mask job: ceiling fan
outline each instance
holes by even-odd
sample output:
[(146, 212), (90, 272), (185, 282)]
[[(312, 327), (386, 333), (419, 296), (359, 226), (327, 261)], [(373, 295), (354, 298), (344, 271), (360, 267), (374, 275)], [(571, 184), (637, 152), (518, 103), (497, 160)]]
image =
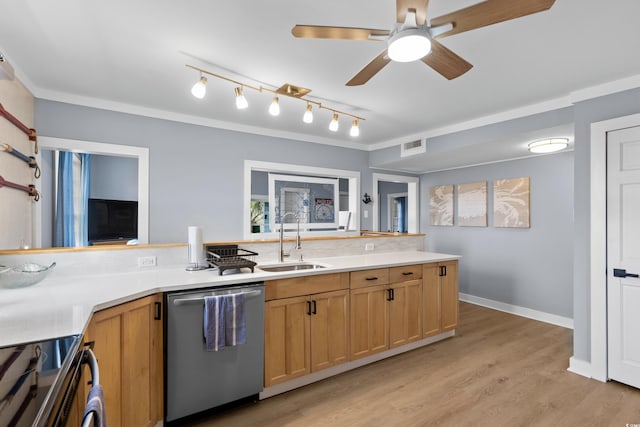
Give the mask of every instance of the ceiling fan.
[(472, 68), (471, 64), (441, 44), (437, 40), (441, 38), (547, 10), (554, 4), (555, 0), (488, 0), (430, 20), (426, 19), (429, 0), (396, 0), (396, 24), (392, 30), (345, 27), (338, 27), (307, 25), (295, 25), (291, 31), (295, 37), (306, 38), (387, 41), (387, 48), (376, 57), (351, 79), (346, 86), (356, 86), (364, 84), (391, 61), (406, 62), (420, 60), (446, 78), (450, 80), (460, 76)]

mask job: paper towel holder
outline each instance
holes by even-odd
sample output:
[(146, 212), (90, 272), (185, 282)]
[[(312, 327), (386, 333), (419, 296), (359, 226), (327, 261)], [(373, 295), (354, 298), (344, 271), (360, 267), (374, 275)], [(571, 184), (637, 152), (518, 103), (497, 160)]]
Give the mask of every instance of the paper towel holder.
[(194, 226), (190, 226), (188, 229), (188, 258), (189, 264), (186, 268), (186, 271), (199, 271), (208, 269), (209, 265), (203, 255), (204, 249), (200, 227)]

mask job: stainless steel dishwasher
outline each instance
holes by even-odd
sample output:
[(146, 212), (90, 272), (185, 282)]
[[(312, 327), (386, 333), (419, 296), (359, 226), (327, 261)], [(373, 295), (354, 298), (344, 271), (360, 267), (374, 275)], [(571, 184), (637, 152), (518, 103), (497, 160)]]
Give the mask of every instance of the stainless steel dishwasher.
[[(166, 403), (165, 420), (169, 422), (260, 393), (263, 389), (264, 331), (264, 283), (253, 283), (240, 286), (208, 288), (194, 291), (172, 292), (166, 294), (165, 340), (166, 350), (165, 366), (166, 370), (165, 396)], [(246, 343), (224, 348), (219, 351), (205, 351), (203, 327), (204, 315), (204, 297), (208, 296), (243, 293), (245, 302)]]

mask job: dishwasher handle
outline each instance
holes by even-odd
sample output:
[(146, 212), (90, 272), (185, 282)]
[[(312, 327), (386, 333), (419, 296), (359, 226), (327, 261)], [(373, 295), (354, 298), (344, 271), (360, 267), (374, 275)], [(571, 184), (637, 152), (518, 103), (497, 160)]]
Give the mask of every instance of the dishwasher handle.
[[(173, 304), (177, 306), (181, 305), (192, 304), (204, 303), (204, 297), (197, 297), (195, 298), (182, 298), (173, 300)], [(230, 294), (218, 294), (221, 295), (245, 295), (246, 298), (249, 298), (262, 295), (262, 290), (255, 290), (253, 291), (241, 292)], [(215, 293), (210, 296), (215, 296)]]

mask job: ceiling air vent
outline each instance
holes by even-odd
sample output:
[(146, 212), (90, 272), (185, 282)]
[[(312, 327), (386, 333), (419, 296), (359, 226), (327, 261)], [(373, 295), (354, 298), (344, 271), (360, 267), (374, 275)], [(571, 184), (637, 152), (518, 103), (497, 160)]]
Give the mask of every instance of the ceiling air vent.
[(426, 151), (426, 141), (423, 137), (423, 139), (413, 141), (404, 143), (401, 146), (401, 157), (405, 157), (423, 153), (427, 152)]

